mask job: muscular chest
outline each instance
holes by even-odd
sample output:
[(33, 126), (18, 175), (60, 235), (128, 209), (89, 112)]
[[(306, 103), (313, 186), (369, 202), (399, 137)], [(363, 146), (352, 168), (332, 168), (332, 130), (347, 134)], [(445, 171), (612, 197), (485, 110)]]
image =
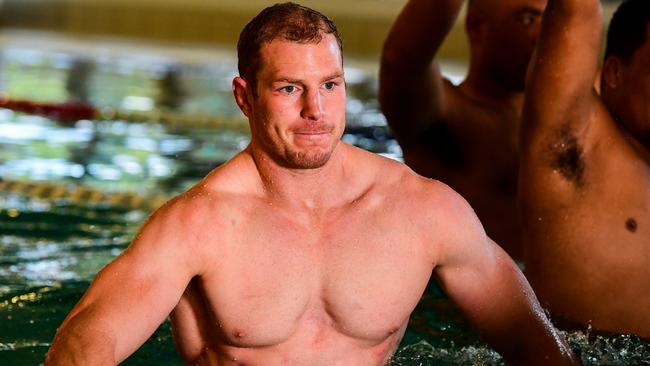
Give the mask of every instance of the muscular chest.
[(233, 344), (258, 346), (279, 344), (295, 336), (317, 338), (323, 334), (333, 331), (349, 337), (380, 341), (398, 329), (406, 320), (419, 299), (431, 273), (432, 265), (420, 249), (421, 245), (396, 225), (382, 226), (374, 218), (361, 216), (327, 222), (325, 226), (296, 223), (281, 217), (266, 217), (262, 220), (253, 220), (244, 231), (238, 232), (223, 253), (219, 253), (215, 266), (205, 275), (202, 284), (211, 317), (218, 323), (225, 338)]
[(587, 193), (591, 199), (583, 200), (581, 207), (585, 206), (590, 200), (597, 209), (597, 217), (616, 228), (620, 228), (620, 232), (629, 240), (645, 242), (646, 248), (650, 243), (650, 168), (644, 160), (636, 158), (628, 158), (605, 165), (600, 172), (596, 165), (592, 174), (587, 173), (587, 178), (594, 177), (591, 181), (587, 180), (585, 184)]

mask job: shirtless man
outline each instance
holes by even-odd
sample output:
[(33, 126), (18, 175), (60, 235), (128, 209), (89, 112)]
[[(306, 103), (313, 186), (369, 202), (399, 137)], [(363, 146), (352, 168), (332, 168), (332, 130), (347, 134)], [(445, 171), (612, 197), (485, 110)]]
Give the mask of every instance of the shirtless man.
[(251, 144), (187, 192), (169, 202), (150, 218), (129, 248), (98, 274), (92, 285), (59, 329), (45, 365), (105, 365), (121, 361), (138, 348), (170, 313), (178, 352), (188, 365), (385, 365), (399, 343), (411, 314), (433, 273), (481, 335), (510, 362), (519, 365), (569, 365), (574, 359), (545, 317), (525, 278), (504, 251), (488, 239), (473, 212), (462, 198), (439, 182), (419, 177), (403, 165), (340, 142), (344, 128), (346, 95), (340, 40), (333, 23), (319, 13), (290, 3), (264, 9), (242, 32), (238, 46), (240, 76), (233, 80), (234, 97), (251, 124)]
[(502, 246), (512, 257), (522, 257), (521, 232), (517, 215), (516, 192), (518, 161), (517, 137), (523, 99), (524, 83), (528, 62), (533, 50), (546, 0), (474, 0), (469, 2), (465, 25), (471, 48), (469, 71), (464, 81), (457, 86), (441, 76), (436, 54), (453, 24), (463, 0), (410, 0), (395, 23), (385, 44), (381, 63), (380, 82), (380, 100), (382, 109), (395, 136), (403, 149), (405, 162), (419, 174), (441, 180), (462, 195), (476, 211), (489, 236)]
[(542, 302), (558, 320), (567, 320), (585, 327), (588, 323), (598, 330), (620, 333), (633, 333), (650, 338), (650, 1), (632, 0), (622, 4), (610, 25), (607, 50), (601, 77), (601, 97), (593, 89), (601, 40), (602, 18), (599, 0), (549, 0), (538, 51), (528, 86), (521, 137), (522, 163), (520, 189), (527, 250), (525, 262), (528, 277)]

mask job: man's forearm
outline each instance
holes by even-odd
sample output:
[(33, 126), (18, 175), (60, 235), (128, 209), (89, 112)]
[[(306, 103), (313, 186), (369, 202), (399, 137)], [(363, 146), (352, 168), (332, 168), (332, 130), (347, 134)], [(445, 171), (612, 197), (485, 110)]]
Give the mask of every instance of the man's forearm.
[(583, 21), (599, 21), (601, 14), (601, 6), (599, 0), (548, 0), (547, 11), (550, 12), (550, 16), (554, 18), (559, 17), (578, 17)]
[(47, 354), (44, 362), (44, 366), (57, 366), (61, 365), (72, 366), (91, 365), (95, 366), (116, 365), (115, 354), (115, 342), (108, 332), (99, 329), (85, 324), (79, 319), (71, 318), (59, 329)]
[(384, 45), (384, 59), (390, 62), (402, 60), (407, 61), (412, 65), (428, 66), (443, 42), (455, 21), (463, 2), (462, 0), (412, 0), (407, 3), (395, 22)]
[(528, 314), (524, 316), (519, 316), (517, 320), (510, 322), (510, 327), (518, 329), (520, 336), (513, 339), (511, 335), (507, 337), (511, 340), (510, 347), (505, 345), (510, 342), (500, 343), (506, 350), (501, 354), (504, 358), (506, 365), (518, 365), (541, 366), (551, 365), (558, 366), (575, 366), (580, 364), (573, 354), (567, 342), (558, 332), (547, 318), (537, 301), (533, 299), (528, 299), (529, 302), (527, 306), (529, 310)]
[(581, 364), (576, 358), (565, 341), (558, 336), (554, 335), (554, 340), (549, 339), (541, 344), (536, 343), (534, 347), (521, 347), (519, 352), (504, 357), (505, 364), (515, 366), (521, 365), (536, 366), (545, 366), (549, 365), (560, 366), (577, 366)]
[(545, 136), (568, 124), (573, 133), (588, 131), (584, 126), (591, 120), (587, 117), (593, 105), (593, 85), (598, 66), (598, 55), (601, 45), (602, 14), (598, 0), (550, 0), (544, 15), (535, 57), (526, 87), (526, 100), (524, 106), (522, 136), (520, 143), (524, 157), (528, 151), (536, 155), (545, 148), (539, 144), (545, 144)]

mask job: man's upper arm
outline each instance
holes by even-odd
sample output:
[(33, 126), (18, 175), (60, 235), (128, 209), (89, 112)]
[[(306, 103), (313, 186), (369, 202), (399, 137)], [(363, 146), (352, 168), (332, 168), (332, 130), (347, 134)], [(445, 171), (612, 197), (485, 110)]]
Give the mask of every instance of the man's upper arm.
[(521, 286), (522, 279), (516, 266), (502, 250), (487, 237), (474, 213), (466, 202), (459, 196), (449, 201), (458, 201), (446, 207), (449, 219), (441, 243), (442, 253), (435, 268), (435, 274), (445, 292), (457, 305), (469, 321), (491, 344), (507, 334), (507, 327), (513, 317), (512, 310), (507, 308), (513, 303), (509, 299), (517, 299), (521, 311), (527, 288)]
[(435, 273), (440, 282), (443, 289), (459, 308), (469, 322), (482, 338), (502, 354), (515, 351), (511, 348), (516, 348), (517, 338), (523, 335), (523, 329), (519, 336), (515, 333), (530, 315), (532, 310), (541, 310), (530, 303), (530, 299), (535, 298), (525, 279), (512, 260), (495, 244), (477, 238), (477, 244), (482, 242), (482, 245), (469, 245), (475, 249), (466, 251), (464, 259), (451, 260), (438, 266)]
[(411, 0), (406, 5), (394, 23), (384, 45), (380, 68), (380, 83), (379, 98), (382, 110), (398, 140), (407, 140), (419, 135), (431, 123), (442, 116), (444, 112), (444, 84), (438, 65), (434, 60), (435, 55), (454, 22), (461, 5), (462, 0)]
[(600, 5), (598, 0), (549, 0), (543, 19), (541, 32), (526, 88), (521, 145), (524, 154), (531, 149), (535, 150), (536, 145), (547, 136), (558, 133), (561, 128), (568, 129), (580, 139), (586, 132), (591, 113), (597, 99), (594, 87), (594, 81), (598, 67), (598, 57), (601, 44), (602, 20)]
[(198, 255), (192, 255), (190, 248), (195, 244), (184, 241), (189, 236), (181, 234), (188, 230), (184, 227), (190, 220), (179, 220), (172, 203), (171, 207), (164, 207), (152, 216), (127, 250), (98, 273), (89, 289), (64, 322), (57, 337), (65, 337), (68, 324), (74, 333), (85, 328), (98, 330), (107, 336), (114, 348), (116, 362), (120, 362), (136, 350), (155, 330), (177, 304), (186, 286), (199, 268)]
[(487, 237), (471, 207), (459, 196), (451, 196), (451, 204), (444, 208), (448, 214), (440, 246), (442, 252), (435, 269), (435, 274), (445, 292), (456, 304), (469, 322), (485, 341), (497, 350), (507, 361), (515, 364), (542, 365), (548, 364), (559, 365), (572, 364), (571, 355), (544, 314), (532, 290), (522, 273), (510, 257), (497, 245)]
[[(558, 199), (562, 202), (572, 199), (576, 188), (582, 184), (589, 155), (596, 144), (600, 125), (594, 122), (602, 117), (597, 94), (594, 87), (601, 41), (602, 16), (598, 0), (550, 0), (544, 15), (541, 31), (529, 78), (527, 82), (520, 141), (520, 169), (519, 190), (522, 203), (537, 205), (543, 203), (555, 205)], [(547, 192), (547, 200), (538, 200), (540, 192)]]

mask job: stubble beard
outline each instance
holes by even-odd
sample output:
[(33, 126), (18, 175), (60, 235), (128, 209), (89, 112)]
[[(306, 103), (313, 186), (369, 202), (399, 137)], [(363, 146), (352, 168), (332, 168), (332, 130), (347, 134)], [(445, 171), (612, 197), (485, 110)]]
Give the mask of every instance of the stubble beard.
[[(329, 160), (340, 140), (340, 138), (329, 141), (327, 145), (299, 146), (292, 145), (289, 141), (283, 141), (279, 133), (274, 138), (266, 132), (264, 127), (254, 134), (260, 135), (259, 146), (266, 151), (270, 158), (277, 164), (288, 169), (315, 169), (323, 167)], [(334, 126), (321, 126), (318, 130), (332, 134), (337, 130)], [(265, 121), (262, 126), (269, 124), (265, 117), (260, 116), (259, 120)], [(309, 128), (302, 128), (304, 129), (309, 130)]]
[(316, 169), (325, 165), (329, 160), (336, 146), (336, 141), (327, 148), (320, 147), (311, 149), (307, 148), (302, 150), (296, 150), (287, 148), (283, 154), (286, 167), (293, 169)]
[[(338, 143), (338, 139), (333, 139), (332, 134), (336, 131), (333, 126), (326, 126), (324, 125), (316, 130), (328, 133), (329, 139), (326, 145), (321, 143), (303, 145), (294, 141), (294, 143), (288, 142), (292, 139), (276, 145), (279, 150), (278, 152), (284, 166), (290, 169), (317, 169), (323, 167), (330, 159)], [(293, 133), (300, 133), (296, 129)]]
[(300, 147), (292, 146), (288, 144), (270, 139), (260, 139), (258, 142), (253, 144), (261, 151), (266, 151), (265, 155), (278, 165), (284, 168), (297, 170), (304, 169), (315, 169), (323, 167), (330, 159), (339, 141), (340, 140), (331, 141), (328, 146), (314, 146)]

